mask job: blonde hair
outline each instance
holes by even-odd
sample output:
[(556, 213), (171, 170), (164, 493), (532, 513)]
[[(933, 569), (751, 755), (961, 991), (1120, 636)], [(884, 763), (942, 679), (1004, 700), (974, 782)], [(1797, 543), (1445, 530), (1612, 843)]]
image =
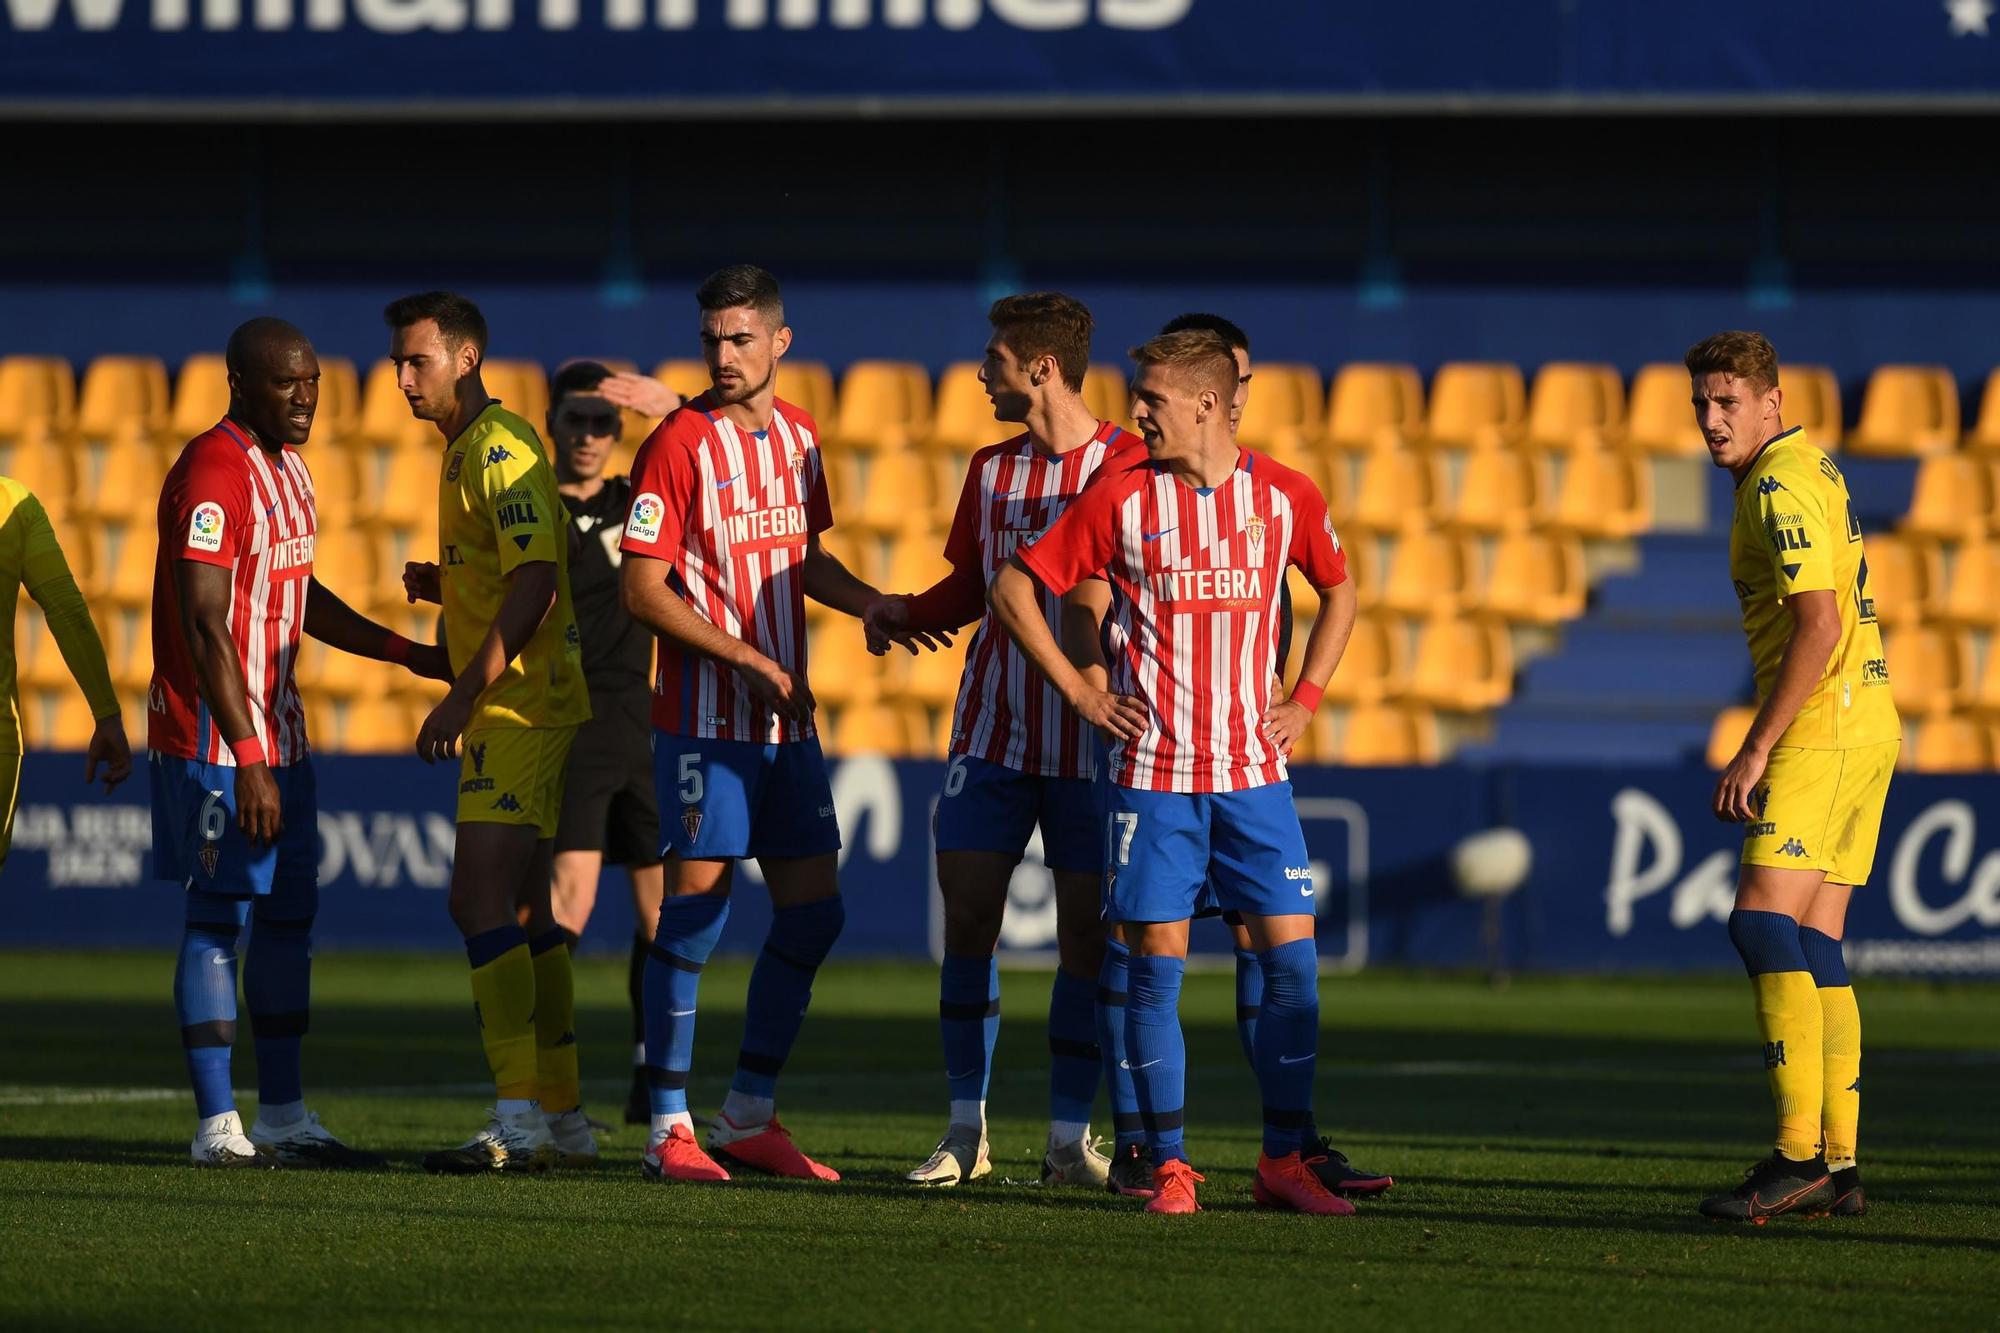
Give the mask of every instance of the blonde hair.
[(1237, 367), (1233, 351), (1220, 335), (1208, 329), (1187, 329), (1156, 336), (1129, 353), (1139, 368), (1154, 365), (1164, 366), (1182, 386), (1194, 390), (1213, 389), (1225, 404), (1233, 399), (1238, 381)]
[(1745, 331), (1726, 331), (1712, 335), (1688, 349), (1684, 361), (1691, 376), (1720, 373), (1753, 383), (1766, 391), (1779, 385), (1779, 367), (1774, 347), (1761, 333)]

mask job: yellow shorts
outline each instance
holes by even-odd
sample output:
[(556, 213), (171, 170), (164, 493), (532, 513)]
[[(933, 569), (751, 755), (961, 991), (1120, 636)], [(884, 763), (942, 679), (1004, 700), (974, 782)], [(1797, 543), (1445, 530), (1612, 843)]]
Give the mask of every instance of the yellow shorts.
[(569, 753), (577, 730), (576, 726), (552, 728), (491, 728), (467, 733), (463, 738), (457, 819), (461, 823), (497, 823), (535, 826), (542, 838), (554, 838), (558, 824)]
[(1858, 886), (1866, 883), (1875, 856), (1886, 795), (1901, 744), (1894, 740), (1845, 750), (1823, 750), (1784, 746), (1774, 749), (1755, 796), (1761, 819), (1747, 826), (1741, 863), (1775, 868), (1824, 870), (1828, 882)]

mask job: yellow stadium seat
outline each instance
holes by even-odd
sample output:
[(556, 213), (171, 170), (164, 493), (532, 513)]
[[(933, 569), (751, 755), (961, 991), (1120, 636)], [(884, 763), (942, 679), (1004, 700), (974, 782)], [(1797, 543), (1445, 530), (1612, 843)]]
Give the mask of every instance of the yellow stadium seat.
[(85, 590), (93, 601), (121, 607), (150, 606), (157, 548), (157, 532), (152, 522), (101, 526), (91, 531), (93, 576)]
[(1376, 606), (1380, 609), (1405, 615), (1425, 617), (1451, 615), (1474, 588), (1476, 556), (1469, 542), (1453, 534), (1442, 532), (1407, 532), (1396, 540)]
[(311, 476), (318, 527), (321, 532), (353, 525), (356, 521), (357, 500), (360, 486), (355, 453), (342, 444), (330, 441), (322, 446), (308, 445), (304, 457)]
[(394, 753), (413, 750), (416, 734), (422, 722), (402, 700), (393, 697), (373, 696), (353, 699), (338, 706), (334, 746), (341, 751), (352, 753)]
[[(928, 707), (950, 709), (956, 699), (972, 630), (969, 626), (964, 633), (955, 638), (953, 647), (939, 652), (922, 652), (910, 660), (907, 676), (901, 692), (903, 697)], [(895, 648), (893, 652), (902, 653), (903, 649)]]
[(1804, 426), (1811, 443), (1823, 450), (1837, 450), (1845, 437), (1838, 380), (1831, 369), (1823, 366), (1786, 364), (1780, 369), (1781, 418), (1787, 427)]
[(1296, 467), (1315, 484), (1327, 506), (1329, 515), (1338, 530), (1346, 526), (1353, 510), (1354, 496), (1353, 468), (1350, 464), (1351, 454), (1320, 452), (1306, 455)]
[(890, 534), (929, 530), (937, 503), (935, 473), (927, 458), (912, 449), (899, 448), (870, 455), (858, 495), (847, 501), (844, 522), (873, 532)]
[(1989, 524), (1994, 502), (1992, 473), (1981, 457), (1955, 453), (1927, 457), (1919, 464), (1910, 505), (1901, 525), (1903, 530), (1957, 541), (1978, 536)]
[(394, 362), (384, 359), (373, 364), (364, 383), (357, 433), (365, 439), (382, 446), (420, 446), (428, 443), (435, 449), (443, 445), (433, 424), (413, 417), (409, 402), (398, 386)]
[(544, 431), (549, 405), (548, 381), (543, 368), (533, 361), (514, 359), (488, 359), (481, 365), (481, 380), (489, 395), (501, 401), (506, 409), (526, 419), (539, 435)]
[(1521, 371), (1509, 363), (1446, 363), (1439, 368), (1432, 384), (1425, 435), (1430, 444), (1461, 449), (1499, 445), (1519, 435), (1526, 419), (1526, 395)]
[(1238, 429), (1238, 441), (1247, 447), (1279, 454), (1296, 451), (1318, 437), (1323, 427), (1322, 413), (1323, 391), (1318, 371), (1310, 365), (1278, 362), (1253, 362), (1251, 390)]
[(42, 694), (40, 725), (35, 729), (38, 736), (37, 748), (61, 751), (83, 751), (87, 748), (96, 726), (89, 704), (75, 688)]
[(1599, 451), (1579, 451), (1567, 457), (1549, 526), (1587, 538), (1626, 538), (1646, 531), (1652, 523), (1652, 479), (1647, 461), (1628, 454)]
[(1413, 365), (1382, 363), (1352, 363), (1339, 368), (1329, 389), (1325, 425), (1321, 435), (1328, 448), (1350, 451), (1375, 448), (1387, 433), (1401, 438), (1423, 433), (1424, 405), (1422, 381)]
[(1706, 752), (1708, 767), (1719, 771), (1727, 767), (1740, 749), (1755, 719), (1758, 709), (1753, 705), (1737, 705), (1723, 710), (1714, 720)]
[(1961, 773), (1985, 771), (1996, 766), (1993, 732), (1977, 720), (1963, 716), (1928, 717), (1916, 723), (1914, 744), (1910, 747), (1908, 768), (1922, 773)]
[(671, 359), (662, 362), (654, 368), (653, 376), (686, 399), (697, 396), (711, 388), (712, 380), (706, 363), (698, 359)]
[(1348, 523), (1361, 531), (1390, 532), (1426, 528), (1445, 503), (1446, 489), (1443, 466), (1435, 456), (1409, 449), (1385, 449), (1372, 450), (1364, 458)]
[(896, 757), (930, 749), (930, 723), (921, 710), (879, 703), (851, 703), (837, 710), (827, 737), (829, 751), (836, 755), (878, 754)]
[(19, 621), (15, 629), (16, 678), (20, 689), (62, 688), (71, 681), (66, 665), (37, 605), (29, 598), (21, 597)]
[(1899, 712), (1912, 717), (1949, 712), (1957, 696), (1967, 688), (1968, 669), (1972, 658), (1969, 636), (1933, 626), (1906, 626), (1888, 631), (1884, 636), (1884, 650), (1890, 666), (1892, 697)]
[[(1325, 698), (1330, 702), (1352, 705), (1373, 705), (1403, 692), (1407, 676), (1402, 624), (1387, 617), (1370, 614), (1357, 617), (1351, 638), (1338, 666), (1326, 687)], [(1300, 623), (1294, 632), (1294, 654), (1302, 653), (1307, 625)]]
[(1944, 594), (1943, 559), (1936, 542), (1916, 534), (1886, 533), (1867, 537), (1865, 548), (1868, 571), (1867, 592), (1874, 604), (1878, 620), (1884, 627), (1922, 621)]
[(1877, 368), (1871, 376), (1863, 398), (1860, 419), (1844, 446), (1853, 453), (1870, 456), (1915, 456), (1936, 454), (1957, 448), (1960, 416), (1956, 384), (1947, 368), (1931, 366), (1888, 365)]
[(5, 467), (0, 471), (16, 480), (34, 494), (54, 521), (59, 521), (71, 511), (75, 501), (77, 468), (75, 452), (67, 445), (39, 438), (16, 442)]
[(922, 437), (929, 427), (931, 400), (929, 380), (920, 365), (896, 361), (868, 360), (854, 362), (847, 371), (840, 388), (838, 425), (830, 433), (837, 442), (856, 449), (894, 451)]
[(1122, 368), (1105, 365), (1091, 365), (1086, 374), (1083, 390), (1086, 406), (1101, 420), (1109, 421), (1129, 431), (1135, 431), (1130, 415), (1130, 376)]
[(1474, 713), (1498, 706), (1512, 696), (1514, 661), (1506, 625), (1491, 621), (1442, 617), (1428, 621), (1419, 632), (1415, 656), (1404, 697), (1443, 710)]
[[(355, 528), (333, 528), (322, 526), (317, 532), (314, 545), (314, 578), (345, 602), (365, 601), (383, 583), (378, 568), (378, 546), (363, 529)], [(395, 581), (400, 583), (400, 569), (395, 572)]]
[(321, 378), (314, 427), (314, 440), (330, 444), (360, 431), (362, 398), (356, 367), (349, 358), (321, 356), (320, 361)]
[(893, 695), (909, 655), (898, 650), (894, 656), (875, 657), (867, 651), (863, 628), (857, 620), (837, 614), (815, 625), (808, 644), (808, 681), (814, 695), (823, 707), (873, 702), (887, 694)]
[[(1691, 409), (1691, 380), (1685, 366), (1675, 363), (1652, 363), (1641, 368), (1632, 382), (1626, 430), (1622, 438), (1626, 446), (1647, 454), (1706, 457), (1706, 446)], [(1789, 384), (1792, 369), (1786, 368), (1780, 375)], [(1789, 418), (1789, 391), (1785, 415)]]
[(904, 536), (894, 542), (886, 575), (885, 590), (900, 593), (913, 594), (925, 591), (948, 574), (952, 567), (942, 553), (944, 534), (933, 530)]
[[(1950, 579), (1937, 606), (1938, 617), (1949, 624), (1989, 630), (2000, 628), (2000, 542), (1976, 541), (1958, 545), (1953, 558)], [(1876, 540), (1871, 538), (1867, 546), (1871, 575), (1871, 589), (1876, 586)], [(1877, 615), (1883, 614), (1883, 596), (1876, 593)], [(2000, 654), (1989, 648), (1989, 658), (2000, 659)]]
[[(364, 490), (359, 499), (355, 519), (372, 527), (435, 531), (441, 461), (440, 449), (417, 443), (407, 443), (389, 451), (382, 477), (373, 491)], [(432, 554), (420, 558), (435, 559)]]
[(1496, 533), (1526, 531), (1549, 501), (1548, 462), (1538, 455), (1506, 451), (1484, 450), (1467, 455), (1447, 522), (1454, 528), (1467, 532)]
[[(1996, 368), (1989, 374), (1982, 392), (1979, 411), (1976, 421), (1966, 434), (1963, 443), (1965, 449), (1989, 453), (2000, 451), (2000, 368)], [(4, 407), (0, 407), (0, 434), (5, 434)], [(0, 377), (4, 377), (4, 367), (0, 367)]]
[(72, 425), (75, 413), (75, 385), (69, 362), (58, 357), (0, 356), (0, 440), (15, 438), (37, 431), (63, 432)]
[(979, 362), (958, 362), (947, 367), (938, 383), (934, 415), (927, 443), (930, 448), (960, 453), (968, 453), (1018, 432), (1018, 428), (995, 422), (992, 405), (979, 378)]
[(866, 582), (880, 587), (886, 563), (879, 539), (858, 529), (844, 529), (837, 526), (818, 534), (821, 548), (838, 559), (845, 568)]
[(1554, 625), (1582, 616), (1586, 606), (1588, 586), (1582, 543), (1575, 536), (1553, 533), (1517, 533), (1497, 541), (1477, 607), (1509, 622)]
[(183, 363), (174, 384), (169, 430), (170, 437), (179, 440), (187, 440), (213, 427), (228, 411), (230, 394), (224, 357), (217, 353), (202, 353), (189, 356)]
[(155, 521), (155, 509), (166, 470), (160, 450), (150, 441), (125, 438), (102, 449), (88, 485), (78, 487), (73, 512), (111, 521), (152, 525)]
[(1623, 381), (1615, 368), (1606, 364), (1555, 362), (1544, 365), (1536, 375), (1529, 400), (1524, 442), (1529, 447), (1559, 450), (1594, 447), (1605, 437), (1623, 432), (1625, 406)]
[(1441, 749), (1435, 715), (1428, 708), (1382, 705), (1357, 707), (1348, 714), (1337, 753), (1343, 762), (1357, 766), (1400, 766), (1437, 764)]
[(158, 358), (141, 356), (101, 356), (92, 361), (83, 376), (77, 416), (77, 432), (87, 440), (101, 440), (158, 433), (166, 428), (169, 418), (169, 394), (165, 366)]
[(1983, 665), (1978, 678), (1962, 698), (1963, 708), (1989, 720), (2000, 719), (2000, 645), (2000, 636), (1988, 636)]
[(823, 432), (834, 423), (837, 413), (837, 399), (832, 375), (825, 362), (786, 358), (780, 360), (776, 371), (775, 390), (777, 397), (805, 411)]

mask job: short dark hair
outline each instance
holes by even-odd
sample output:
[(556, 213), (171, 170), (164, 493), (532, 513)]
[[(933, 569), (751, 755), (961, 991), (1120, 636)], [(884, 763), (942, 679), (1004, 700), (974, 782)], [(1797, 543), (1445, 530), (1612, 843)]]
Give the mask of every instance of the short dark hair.
[(560, 403), (564, 397), (574, 394), (586, 394), (595, 390), (614, 373), (603, 364), (592, 360), (578, 359), (565, 363), (558, 368), (550, 382), (550, 403), (552, 407)]
[(1188, 312), (1177, 316), (1167, 322), (1160, 330), (1161, 335), (1190, 331), (1203, 331), (1215, 333), (1232, 349), (1249, 353), (1250, 342), (1244, 330), (1232, 321), (1213, 313)]
[(771, 273), (756, 265), (736, 264), (718, 270), (708, 276), (697, 290), (696, 299), (699, 307), (703, 312), (749, 307), (760, 313), (773, 328), (784, 325), (784, 306), (779, 282)]
[(229, 373), (241, 375), (247, 372), (253, 363), (260, 364), (280, 350), (303, 344), (309, 348), (311, 344), (306, 335), (294, 325), (280, 318), (261, 316), (245, 321), (233, 331), (226, 346), (225, 365)]
[(1062, 293), (1050, 291), (1013, 295), (997, 299), (989, 309), (989, 323), (1019, 361), (1026, 362), (1045, 356), (1054, 356), (1064, 383), (1073, 392), (1081, 392), (1089, 365), (1090, 343), (1095, 324), (1084, 304)]
[(478, 351), (482, 360), (488, 344), (488, 328), (482, 313), (470, 299), (448, 291), (430, 291), (407, 296), (391, 302), (384, 310), (385, 323), (392, 329), (402, 329), (427, 319), (435, 321), (446, 346), (454, 351), (470, 342)]
[(1162, 365), (1185, 387), (1195, 392), (1212, 387), (1225, 404), (1229, 402), (1239, 382), (1235, 360), (1230, 346), (1222, 336), (1212, 330), (1191, 328), (1158, 335), (1129, 353), (1139, 367)]
[(1761, 332), (1725, 331), (1711, 336), (1689, 348), (1683, 360), (1692, 378), (1711, 373), (1722, 373), (1758, 385), (1764, 391), (1779, 385), (1778, 359), (1774, 348)]

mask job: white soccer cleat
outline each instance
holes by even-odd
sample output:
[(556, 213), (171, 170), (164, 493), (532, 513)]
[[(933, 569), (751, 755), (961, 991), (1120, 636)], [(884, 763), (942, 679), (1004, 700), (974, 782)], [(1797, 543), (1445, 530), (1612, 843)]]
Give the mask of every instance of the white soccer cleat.
[(504, 1117), (494, 1110), (487, 1125), (462, 1146), (426, 1154), (423, 1162), (424, 1170), (438, 1174), (479, 1174), (490, 1171), (539, 1173), (549, 1170), (557, 1161), (557, 1144), (540, 1109), (535, 1108)]
[(1082, 1139), (1064, 1145), (1050, 1145), (1045, 1153), (1040, 1178), (1042, 1185), (1074, 1185), (1096, 1190), (1106, 1190), (1111, 1161), (1096, 1147), (1087, 1132)]
[(585, 1167), (595, 1165), (599, 1159), (599, 1147), (593, 1132), (594, 1124), (578, 1107), (568, 1112), (546, 1114), (545, 1120), (554, 1141), (558, 1165), (565, 1167)]
[(349, 1146), (323, 1127), (317, 1114), (309, 1111), (291, 1124), (276, 1126), (267, 1125), (261, 1111), (248, 1136), (252, 1143), (275, 1156), (283, 1165), (335, 1168), (371, 1168), (384, 1164), (379, 1156), (359, 1151)]
[(272, 1153), (263, 1150), (244, 1134), (239, 1114), (233, 1110), (206, 1122), (199, 1128), (191, 1144), (190, 1156), (194, 1166), (224, 1168), (273, 1168), (280, 1164), (279, 1159)]
[(953, 1124), (927, 1160), (904, 1176), (910, 1183), (931, 1188), (953, 1187), (964, 1182), (977, 1180), (991, 1173), (988, 1145), (982, 1130), (974, 1126)]

